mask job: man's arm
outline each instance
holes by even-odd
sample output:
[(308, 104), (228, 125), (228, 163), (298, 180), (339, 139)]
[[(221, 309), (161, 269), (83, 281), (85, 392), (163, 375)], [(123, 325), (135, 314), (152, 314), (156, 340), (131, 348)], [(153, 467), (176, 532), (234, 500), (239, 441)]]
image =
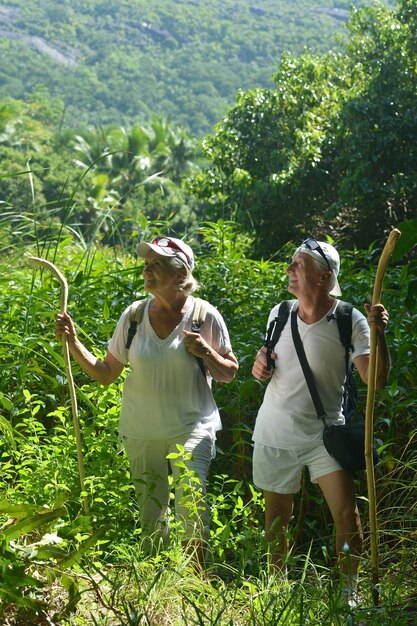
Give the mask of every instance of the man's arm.
[[(371, 328), (376, 326), (377, 348), (376, 379), (376, 387), (381, 388), (385, 387), (388, 381), (388, 377), (391, 365), (390, 361), (390, 357), (385, 335), (385, 330), (389, 319), (389, 315), (385, 308), (382, 304), (370, 305), (365, 303), (365, 307), (368, 317), (368, 323)], [(354, 364), (363, 382), (368, 384), (368, 379), (369, 363), (370, 359), (369, 355), (362, 355), (354, 358)]]
[[(269, 379), (272, 375), (273, 370), (268, 368), (267, 363), (267, 359), (266, 354), (267, 350), (264, 345), (259, 351), (256, 356), (252, 371), (253, 376), (258, 380), (263, 381)], [(275, 353), (271, 353), (271, 357), (274, 361), (276, 358)]]

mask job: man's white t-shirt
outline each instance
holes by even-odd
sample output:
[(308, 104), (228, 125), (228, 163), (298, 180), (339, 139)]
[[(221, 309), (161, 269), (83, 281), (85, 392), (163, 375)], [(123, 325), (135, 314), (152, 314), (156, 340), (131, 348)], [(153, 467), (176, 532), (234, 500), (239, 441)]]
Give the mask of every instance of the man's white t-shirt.
[[(252, 439), (257, 443), (277, 448), (288, 449), (301, 449), (309, 447), (316, 441), (322, 441), (323, 423), (317, 416), (292, 338), (290, 316), (273, 351), (277, 356), (274, 371), (266, 390), (263, 402), (259, 410)], [(314, 324), (306, 324), (297, 316), (298, 328), (308, 362), (312, 371), (319, 395), (327, 415), (327, 424), (343, 424), (342, 404), (343, 388), (346, 368), (345, 359), (345, 350), (340, 340), (337, 323), (331, 314), (336, 312), (338, 300), (327, 315)], [(352, 312), (352, 342), (353, 346), (352, 359), (370, 352), (370, 330), (366, 319), (355, 307)], [(268, 325), (277, 315), (279, 304), (272, 309), (269, 316)]]
[[(138, 326), (129, 351), (125, 348), (129, 324), (129, 312), (132, 305), (125, 310), (119, 320), (108, 347), (112, 355), (123, 364), (130, 363), (131, 369), (124, 383), (119, 429), (121, 435), (133, 438), (154, 440), (171, 438), (180, 435), (202, 431), (207, 431), (214, 436), (216, 431), (221, 429), (220, 415), (211, 391), (211, 378), (208, 373), (206, 380), (201, 371), (196, 357), (187, 352), (183, 339), (183, 330), (191, 330), (192, 315), (195, 299), (191, 297), (191, 302), (180, 323), (167, 338), (162, 339), (157, 336), (151, 325), (148, 312), (150, 299), (146, 304), (142, 320)], [(208, 305), (207, 317), (201, 327), (200, 334), (214, 350), (224, 356), (231, 351), (230, 339), (222, 316), (212, 305)]]

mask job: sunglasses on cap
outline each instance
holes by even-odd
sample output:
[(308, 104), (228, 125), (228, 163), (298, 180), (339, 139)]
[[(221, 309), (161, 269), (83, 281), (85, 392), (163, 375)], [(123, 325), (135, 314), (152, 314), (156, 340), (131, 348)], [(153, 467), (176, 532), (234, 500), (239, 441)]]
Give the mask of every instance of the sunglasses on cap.
[(331, 271), (332, 271), (330, 264), (323, 250), (317, 241), (311, 238), (308, 238), (302, 242), (302, 245), (313, 251), (316, 251), (321, 255), (325, 262), (330, 272)]
[(174, 241), (168, 237), (158, 237), (153, 239), (151, 243), (160, 247), (164, 248), (166, 247), (179, 252), (183, 254), (186, 258), (187, 262), (190, 267), (193, 265), (192, 260), (188, 254)]

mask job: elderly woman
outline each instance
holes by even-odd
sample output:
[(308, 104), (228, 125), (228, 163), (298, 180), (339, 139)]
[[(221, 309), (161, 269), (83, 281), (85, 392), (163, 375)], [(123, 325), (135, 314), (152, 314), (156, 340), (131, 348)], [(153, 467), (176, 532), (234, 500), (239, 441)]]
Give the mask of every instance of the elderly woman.
[(192, 249), (180, 239), (161, 237), (138, 245), (137, 254), (144, 259), (144, 289), (153, 296), (145, 301), (142, 317), (129, 347), (127, 347), (132, 305), (123, 312), (112, 337), (104, 360), (97, 359), (78, 339), (71, 318), (64, 313), (56, 316), (56, 332), (58, 337), (67, 336), (70, 353), (88, 375), (101, 384), (108, 385), (115, 381), (129, 362), (131, 370), (124, 384), (119, 430), (129, 461), (141, 512), (144, 535), (166, 541), (168, 537), (169, 462), (174, 479), (176, 516), (183, 528), (184, 542), (194, 550), (199, 562), (203, 563), (209, 523), (209, 515), (205, 496), (207, 472), (214, 454), (216, 433), (221, 427), (220, 416), (211, 391), (211, 379), (227, 383), (233, 380), (238, 368), (237, 360), (232, 351), (227, 329), (220, 313), (210, 303), (205, 303), (206, 316), (199, 332), (192, 332), (191, 328), (195, 299), (192, 294), (198, 286), (193, 276), (194, 258)]

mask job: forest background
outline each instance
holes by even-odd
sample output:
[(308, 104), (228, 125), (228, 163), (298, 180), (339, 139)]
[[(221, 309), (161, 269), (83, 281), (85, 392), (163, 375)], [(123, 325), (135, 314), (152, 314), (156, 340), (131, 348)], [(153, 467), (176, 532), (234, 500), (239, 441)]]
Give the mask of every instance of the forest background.
[[(414, 624), (417, 612), (414, 581), (417, 560), (416, 467), (414, 412), (416, 401), (416, 262), (413, 250), (417, 240), (416, 190), (417, 148), (417, 3), (409, 0), (352, 9), (346, 29), (347, 2), (271, 3), (159, 2), (158, 10), (142, 2), (2, 2), (0, 138), (1, 323), (0, 448), (2, 456), (0, 574), (1, 617), (6, 624), (314, 624), (321, 623)], [(295, 514), (293, 574), (287, 584), (267, 577), (262, 529), (262, 498), (250, 483), (250, 435), (264, 388), (249, 376), (254, 354), (262, 342), (267, 310), (286, 295), (285, 263), (304, 236), (328, 237), (341, 250), (343, 295), (361, 309), (369, 299), (381, 247), (393, 225), (403, 232), (382, 295), (391, 315), (388, 337), (394, 362), (389, 386), (378, 395), (376, 430), (382, 462), (377, 467), (382, 575), (379, 607), (373, 607), (368, 562), (363, 562), (362, 605), (355, 613), (343, 602), (340, 584), (331, 577), (333, 535), (323, 500), (306, 480)], [(119, 314), (130, 301), (142, 296), (141, 267), (133, 252), (138, 240), (162, 233), (187, 238), (197, 253), (201, 295), (215, 303), (224, 315), (241, 368), (234, 384), (214, 388), (225, 426), (210, 480), (212, 521), (210, 581), (196, 577), (174, 540), (171, 552), (146, 559), (141, 550), (141, 529), (124, 456), (118, 453), (117, 426), (121, 386), (99, 389), (75, 370), (87, 474), (85, 494), (80, 494), (74, 435), (61, 351), (53, 336), (53, 317), (60, 303), (55, 280), (28, 267), (29, 254), (57, 263), (70, 282), (70, 309), (86, 342), (101, 356)], [(358, 476), (361, 507), (367, 525), (365, 478)], [(83, 510), (83, 497), (89, 499), (90, 515)], [(359, 390), (362, 407), (366, 390)]]

